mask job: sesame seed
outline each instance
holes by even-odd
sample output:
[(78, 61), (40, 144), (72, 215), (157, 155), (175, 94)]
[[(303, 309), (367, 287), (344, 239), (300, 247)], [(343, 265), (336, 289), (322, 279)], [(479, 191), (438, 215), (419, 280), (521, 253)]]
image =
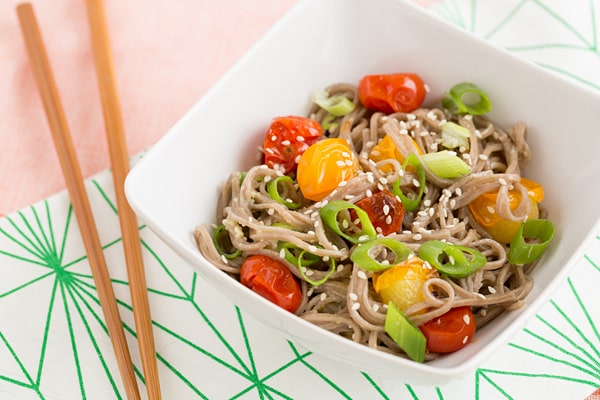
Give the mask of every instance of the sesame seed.
[(272, 177), (268, 175), (264, 177), (264, 182), (270, 182), (272, 179)]
[(355, 293), (352, 292), (348, 294), (349, 298), (353, 301), (357, 301), (358, 299), (358, 295)]
[(488, 156), (484, 154), (479, 154), (479, 156), (478, 156), (480, 160), (488, 160)]
[(271, 141), (276, 141), (277, 140), (277, 136), (276, 135), (272, 135), (271, 137)]
[(432, 203), (430, 199), (427, 199), (423, 202), (424, 206), (428, 207), (431, 206)]
[(366, 280), (367, 278), (367, 276), (365, 272), (361, 270), (357, 272), (357, 274), (358, 278)]
[(416, 187), (420, 187), (420, 183), (419, 180), (417, 180), (416, 178), (412, 180), (413, 185)]
[(373, 173), (367, 173), (367, 179), (369, 183), (374, 183), (374, 178), (372, 174)]
[(389, 205), (385, 204), (383, 207), (383, 211), (384, 215), (388, 215), (390, 211), (390, 209)]
[(299, 135), (299, 136), (296, 137), (296, 140), (299, 142), (303, 142), (305, 141), (304, 137)]
[(456, 201), (457, 200), (454, 199), (450, 200), (450, 206), (453, 210), (454, 209), (456, 205)]
[(327, 298), (327, 294), (325, 293), (321, 293), (320, 298), (321, 301), (323, 301)]
[(386, 185), (388, 182), (388, 180), (384, 177), (380, 177), (379, 180), (380, 183)]
[(359, 303), (353, 303), (351, 307), (353, 311), (357, 311), (360, 308), (361, 304)]
[(461, 196), (462, 194), (462, 189), (458, 187), (459, 188), (456, 188), (455, 192), (457, 196)]
[(314, 271), (310, 270), (306, 270), (305, 275), (308, 276), (312, 276), (314, 273)]
[(476, 129), (475, 131), (474, 129), (475, 136), (480, 139), (482, 138), (482, 136), (481, 131)]
[(347, 185), (347, 181), (340, 181), (338, 185), (338, 187), (342, 187)]
[(269, 148), (268, 148), (264, 150), (270, 154), (274, 154), (275, 153), (273, 149)]
[(330, 259), (330, 257), (328, 256), (323, 256), (322, 259), (324, 262), (328, 262)]
[(492, 206), (487, 206), (487, 211), (491, 214), (495, 214), (495, 212), (496, 212), (494, 207)]
[(347, 166), (351, 166), (353, 165), (353, 161), (351, 159), (347, 159), (345, 162), (346, 167)]
[(453, 256), (451, 255), (448, 256), (449, 262), (451, 265), (455, 265), (455, 260)]
[(410, 113), (406, 115), (407, 120), (412, 121), (416, 120), (417, 116), (411, 113)]
[(469, 337), (467, 336), (466, 335), (463, 339), (462, 343), (465, 344), (468, 342)]
[(378, 303), (374, 303), (372, 307), (373, 311), (377, 312), (378, 311), (380, 307)]
[(267, 210), (267, 214), (271, 216), (274, 215), (275, 211), (274, 209), (270, 208)]
[(313, 295), (314, 291), (314, 290), (315, 289), (311, 288), (307, 291), (307, 296), (309, 296), (309, 297)]
[(283, 259), (285, 258), (285, 250), (283, 249), (281, 249), (279, 253), (279, 257)]
[(456, 156), (458, 154), (454, 151), (448, 151), (448, 155), (452, 156)]
[(345, 201), (346, 200), (350, 200), (354, 199), (355, 196), (351, 194), (348, 194), (344, 196)]
[(291, 142), (289, 140), (285, 140), (281, 142), (282, 145), (287, 146), (291, 145)]
[(388, 215), (385, 220), (385, 222), (387, 225), (391, 225), (393, 221), (393, 218), (389, 215)]
[(422, 239), (422, 235), (418, 233), (416, 234), (414, 234), (413, 237), (414, 240), (418, 240), (417, 241)]
[(310, 245), (309, 247), (309, 251), (314, 252), (318, 251), (317, 250), (317, 247), (314, 245)]
[(339, 167), (343, 167), (345, 166), (345, 162), (340, 160), (338, 160), (337, 159), (336, 164)]
[(503, 178), (499, 178), (498, 183), (499, 181), (499, 184), (503, 185), (507, 185), (507, 183), (505, 179)]
[(431, 218), (435, 213), (435, 209), (431, 207), (429, 208), (428, 209), (428, 213)]
[(343, 271), (344, 270), (344, 266), (345, 265), (342, 264), (338, 265), (337, 270), (339, 272)]
[(348, 152), (344, 151), (340, 154), (344, 157), (347, 158), (351, 158), (351, 156)]
[(371, 197), (372, 195), (372, 191), (369, 189), (367, 189), (365, 193), (366, 197)]
[(228, 262), (227, 258), (223, 255), (220, 256), (221, 260), (224, 264), (228, 264)]
[(365, 242), (369, 240), (369, 235), (361, 235), (358, 239), (359, 242)]
[(297, 155), (294, 160), (296, 164), (298, 164), (301, 158), (301, 155)]
[(309, 236), (313, 236), (316, 235), (315, 231), (311, 230), (307, 231), (307, 233)]
[(466, 313), (463, 317), (463, 320), (467, 325), (470, 324), (470, 316), (467, 314)]
[(494, 294), (496, 293), (496, 289), (494, 287), (490, 286), (488, 286), (488, 289), (489, 293)]

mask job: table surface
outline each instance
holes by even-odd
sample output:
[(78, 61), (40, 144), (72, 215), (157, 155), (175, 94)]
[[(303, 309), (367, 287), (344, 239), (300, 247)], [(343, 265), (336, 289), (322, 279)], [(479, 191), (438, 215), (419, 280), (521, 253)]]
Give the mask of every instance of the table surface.
[[(142, 232), (160, 364), (165, 398), (304, 398), (308, 393), (325, 398), (500, 399), (586, 398), (600, 386), (600, 310), (595, 292), (600, 282), (600, 236), (591, 231), (589, 245), (574, 272), (534, 321), (497, 356), (465, 379), (447, 385), (426, 387), (380, 381), (358, 371), (350, 371), (278, 338), (202, 282), (145, 227)], [(120, 398), (124, 396), (101, 324), (91, 290), (93, 286), (70, 210), (64, 183), (14, 12), (17, 1), (7, 0), (0, 11), (0, 139), (4, 151), (0, 161), (0, 220), (0, 272), (5, 279), (0, 285), (0, 398), (14, 399)], [(132, 156), (149, 147), (246, 52), (293, 4), (296, 0), (180, 0), (170, 3), (148, 0), (142, 3), (105, 1), (129, 151)], [(597, 46), (600, 17), (592, 2), (568, 3), (553, 0), (489, 2), (465, 0), (421, 1), (432, 13), (591, 89), (600, 91), (600, 56)], [(108, 259), (122, 264), (104, 128), (88, 36), (85, 2), (69, 0), (32, 1), (44, 37), (83, 172), (92, 193), (93, 210), (105, 217), (100, 227)], [(64, 280), (52, 279), (30, 267), (48, 264), (53, 255), (66, 263), (80, 284), (70, 287)], [(136, 347), (124, 268), (111, 272), (130, 332), (131, 348)], [(181, 354), (197, 353), (205, 378), (199, 379), (190, 358)], [(201, 291), (208, 298), (224, 300), (218, 306), (194, 294)], [(217, 381), (232, 379), (226, 391)], [(180, 320), (194, 321), (196, 332)], [(175, 319), (171, 307), (182, 310)], [(541, 28), (531, 32), (532, 20)], [(521, 366), (510, 365), (510, 360), (520, 360)], [(62, 305), (56, 304), (56, 295), (64, 299)]]

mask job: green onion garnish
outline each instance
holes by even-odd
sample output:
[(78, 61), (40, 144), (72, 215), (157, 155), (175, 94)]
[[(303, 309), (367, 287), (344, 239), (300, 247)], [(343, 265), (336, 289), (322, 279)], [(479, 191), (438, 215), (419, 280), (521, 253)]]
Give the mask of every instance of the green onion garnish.
[(465, 114), (478, 115), (485, 114), (491, 111), (492, 106), (489, 97), (479, 88), (475, 84), (465, 82), (464, 83), (460, 83), (452, 87), (442, 100), (442, 106), (453, 114)]
[[(361, 268), (373, 272), (385, 270), (407, 259), (413, 252), (405, 245), (397, 240), (389, 238), (378, 238), (362, 244), (357, 245), (351, 254), (350, 259)], [(377, 261), (376, 256), (384, 258), (383, 262)], [(388, 250), (390, 250), (394, 257), (388, 257)]]
[[(345, 239), (353, 243), (364, 242), (368, 240), (373, 239), (377, 236), (375, 229), (367, 213), (359, 207), (346, 201), (340, 200), (334, 200), (329, 202), (318, 211), (325, 225), (335, 233)], [(349, 227), (358, 225), (350, 220), (350, 210), (354, 211), (359, 219), (360, 227), (360, 231), (356, 232), (351, 232)]]
[(405, 195), (403, 193), (400, 186), (401, 178), (397, 179), (393, 184), (392, 191), (395, 195), (399, 197), (405, 209), (410, 212), (418, 208), (425, 190), (426, 180), (426, 172), (418, 157), (411, 153), (407, 155), (402, 167), (404, 172), (409, 164), (417, 173), (419, 185), (419, 192), (416, 198), (412, 199)]
[(432, 240), (426, 242), (421, 245), (418, 252), (421, 259), (427, 262), (442, 273), (454, 278), (463, 278), (468, 276), (486, 264), (487, 260), (482, 253), (475, 249), (464, 246), (452, 244), (436, 240)]
[[(321, 279), (317, 281), (313, 280), (308, 277), (307, 273), (309, 270), (305, 267), (298, 265), (299, 271), (303, 279), (308, 283), (314, 286), (318, 286), (326, 282), (335, 271), (336, 267), (335, 258), (329, 258), (330, 266), (325, 276)], [(300, 254), (298, 258), (301, 259), (304, 257), (305, 249)]]
[(548, 246), (555, 234), (555, 226), (551, 221), (543, 219), (530, 219), (521, 224), (515, 236), (511, 242), (508, 254), (508, 261), (513, 264), (527, 264), (541, 257), (541, 256)]
[[(276, 178), (272, 180), (267, 183), (267, 191), (272, 199), (279, 203), (284, 205), (290, 209), (297, 209), (301, 206), (300, 202), (295, 202), (287, 197), (286, 194), (293, 194), (294, 197), (298, 197), (297, 193), (294, 187), (294, 181), (290, 176), (284, 175)], [(283, 193), (286, 198), (281, 197)]]
[(314, 92), (313, 101), (320, 107), (325, 110), (330, 114), (337, 117), (346, 115), (355, 109), (355, 104), (351, 100), (344, 96), (340, 95), (329, 96), (329, 94), (324, 90), (318, 90)]
[(228, 259), (233, 259), (241, 255), (241, 251), (233, 246), (230, 236), (228, 231), (222, 223), (215, 230), (213, 234), (213, 242), (215, 247), (219, 254)]
[(426, 347), (426, 338), (419, 328), (411, 321), (406, 316), (400, 308), (392, 302), (389, 302), (384, 326), (385, 331), (404, 352), (413, 360), (419, 362), (424, 362)]
[(441, 178), (453, 179), (462, 177), (467, 175), (471, 172), (471, 168), (453, 152), (447, 150), (443, 150), (438, 152), (423, 154), (422, 159), (431, 172)]
[(459, 148), (460, 149), (465, 149), (462, 151), (468, 151), (470, 148), (470, 142), (469, 138), (471, 133), (469, 129), (453, 122), (446, 122), (442, 127), (441, 136), (442, 140), (441, 145), (449, 149)]
[(311, 266), (321, 260), (321, 258), (315, 254), (309, 253), (295, 245), (289, 242), (281, 242), (278, 246), (278, 250), (282, 253), (285, 259), (292, 264), (297, 265), (299, 268)]

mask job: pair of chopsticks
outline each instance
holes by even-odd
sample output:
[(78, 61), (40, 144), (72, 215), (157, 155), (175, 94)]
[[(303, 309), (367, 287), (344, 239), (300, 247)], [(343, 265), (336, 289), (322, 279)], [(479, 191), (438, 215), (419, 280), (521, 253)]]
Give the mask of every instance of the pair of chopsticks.
[[(140, 399), (140, 394), (120, 316), (93, 215), (63, 109), (37, 21), (31, 3), (17, 5), (17, 13), (36, 80), (74, 211), (79, 226), (117, 362), (125, 390), (128, 399)], [(128, 155), (114, 74), (105, 14), (101, 0), (86, 0), (92, 44), (104, 117), (120, 224), (138, 341), (148, 396), (150, 400), (160, 399), (161, 395), (152, 328), (137, 220), (125, 197), (124, 182), (129, 169)]]

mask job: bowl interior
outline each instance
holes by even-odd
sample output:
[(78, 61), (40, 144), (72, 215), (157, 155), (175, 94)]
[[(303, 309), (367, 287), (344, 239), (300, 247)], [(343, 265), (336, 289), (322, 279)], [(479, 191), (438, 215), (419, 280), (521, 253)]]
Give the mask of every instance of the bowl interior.
[[(597, 95), (518, 59), (437, 19), (418, 7), (403, 0), (304, 0), (299, 3), (140, 160), (127, 178), (126, 192), (133, 209), (151, 229), (215, 286), (255, 316), (312, 350), (321, 351), (363, 370), (387, 376), (399, 375), (404, 379), (440, 380), (454, 376), (473, 368), (496, 347), (509, 339), (549, 296), (566, 272), (586, 236), (598, 219), (599, 213), (594, 201), (600, 197), (600, 158), (596, 156), (600, 141), (592, 121), (600, 112), (600, 100)], [(454, 84), (463, 81), (473, 81), (487, 92), (493, 103), (492, 120), (505, 127), (518, 122), (526, 122), (533, 159), (524, 174), (544, 184), (546, 196), (544, 202), (557, 226), (557, 238), (533, 274), (535, 287), (522, 310), (504, 314), (478, 333), (477, 341), (461, 351), (424, 365), (377, 353), (321, 330), (290, 315), (250, 292), (205, 261), (195, 246), (191, 233), (198, 224), (214, 222), (218, 186), (234, 171), (247, 169), (253, 164), (266, 127), (274, 116), (307, 113), (312, 91), (336, 82), (357, 82), (365, 73), (418, 72), (431, 88), (427, 101), (435, 101)]]

